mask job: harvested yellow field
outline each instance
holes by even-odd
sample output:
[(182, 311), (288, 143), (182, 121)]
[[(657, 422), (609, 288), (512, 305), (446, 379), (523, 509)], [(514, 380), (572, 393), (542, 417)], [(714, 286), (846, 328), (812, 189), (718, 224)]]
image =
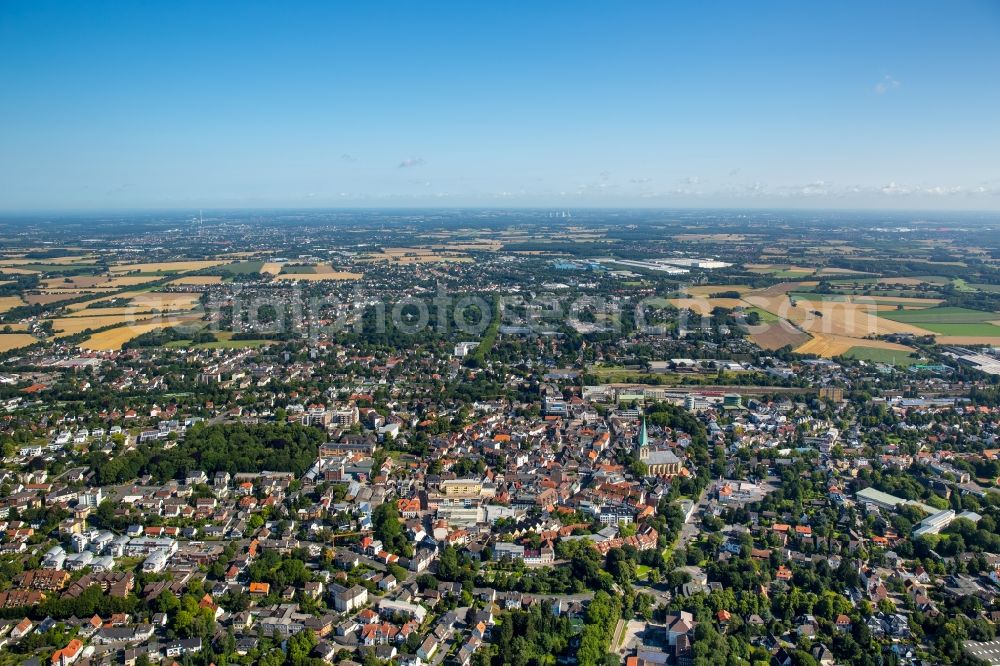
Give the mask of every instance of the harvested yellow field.
[(74, 298), (85, 295), (85, 293), (69, 291), (70, 292), (55, 293), (25, 294), (24, 298), (27, 303), (34, 305), (38, 304), (45, 305)]
[(929, 336), (930, 332), (912, 325), (893, 321), (878, 317), (871, 313), (871, 305), (829, 301), (810, 301), (798, 298), (793, 306), (790, 298), (786, 295), (765, 296), (751, 293), (743, 297), (747, 303), (790, 321), (808, 333), (861, 338), (868, 336), (901, 333)]
[(789, 346), (794, 349), (810, 339), (809, 335), (797, 329), (784, 319), (774, 322), (763, 323), (754, 327), (755, 331), (749, 335), (750, 340), (763, 349), (774, 350)]
[[(116, 315), (106, 315), (100, 314), (96, 316), (61, 317), (52, 319), (53, 329), (58, 333), (66, 335), (73, 335), (89, 329), (94, 330), (110, 326), (118, 326), (135, 323), (150, 318), (132, 314)], [(94, 310), (95, 313), (100, 313), (100, 310)]]
[(7, 266), (3, 266), (5, 267), (0, 267), (0, 273), (4, 274), (15, 275), (28, 275), (37, 274), (39, 271), (18, 268)]
[(80, 344), (81, 348), (93, 350), (105, 351), (118, 350), (127, 342), (141, 335), (158, 329), (185, 324), (196, 320), (197, 317), (169, 317), (152, 319), (131, 325), (107, 330), (92, 335), (85, 341)]
[(831, 358), (845, 353), (853, 347), (865, 347), (879, 349), (895, 350), (907, 354), (914, 352), (912, 348), (900, 344), (877, 340), (867, 340), (844, 336), (820, 334), (813, 333), (813, 338), (793, 350), (798, 353), (813, 354), (827, 358)]
[(99, 316), (122, 316), (126, 315), (133, 316), (143, 314), (152, 314), (149, 308), (142, 308), (134, 306), (123, 306), (119, 307), (95, 308), (88, 308), (81, 310), (73, 310), (65, 314), (65, 317), (76, 318), (83, 318)]
[(140, 294), (131, 299), (130, 305), (148, 310), (173, 311), (194, 309), (199, 304), (200, 294), (196, 293), (170, 293), (151, 292)]
[(40, 282), (40, 286), (44, 289), (71, 289), (92, 288), (108, 281), (108, 277), (103, 275), (98, 276), (78, 276), (54, 278), (45, 279)]
[(262, 266), (259, 273), (265, 274), (269, 274), (276, 275), (280, 274), (283, 264), (278, 262), (265, 262)]
[(676, 298), (670, 300), (671, 305), (679, 309), (688, 309), (700, 315), (706, 315), (711, 314), (712, 310), (717, 307), (732, 309), (740, 307), (746, 307), (747, 303), (739, 299), (727, 298)]
[(178, 278), (172, 281), (168, 284), (175, 285), (192, 285), (196, 286), (203, 285), (212, 285), (219, 284), (223, 281), (221, 276), (202, 275), (204, 276), (189, 276)]
[(39, 339), (29, 334), (23, 333), (7, 333), (5, 334), (0, 334), (0, 352), (5, 352), (14, 349), (25, 347), (33, 344), (39, 342)]
[(0, 296), (0, 313), (7, 312), (13, 308), (25, 305), (25, 303), (20, 296)]
[[(864, 347), (912, 352), (911, 347), (867, 338), (896, 333), (922, 335), (933, 335), (930, 332), (910, 324), (896, 322), (876, 316), (879, 310), (895, 309), (895, 305), (878, 304), (873, 298), (859, 297), (856, 302), (846, 299), (842, 301), (809, 300), (796, 293), (794, 303), (788, 292), (815, 284), (815, 282), (788, 282), (743, 294), (742, 302), (779, 317), (781, 326), (770, 325), (768, 333), (788, 330), (788, 335), (750, 337), (767, 349), (782, 344), (792, 344), (798, 328), (799, 341), (794, 351), (829, 357), (843, 354), (853, 347)], [(925, 307), (934, 304), (921, 302), (936, 299), (915, 299), (908, 307)], [(805, 334), (811, 336), (807, 341), (800, 338)]]
[(88, 306), (98, 303), (121, 299), (129, 301), (126, 306), (137, 311), (144, 312), (152, 310), (169, 311), (193, 309), (198, 303), (199, 293), (170, 293), (131, 291), (94, 299), (70, 305), (68, 309), (72, 311), (80, 311), (92, 309)]
[(115, 273), (142, 272), (186, 272), (208, 268), (226, 263), (226, 261), (220, 260), (202, 260), (198, 261), (181, 261), (161, 262), (128, 264), (116, 265), (111, 267), (111, 272)]

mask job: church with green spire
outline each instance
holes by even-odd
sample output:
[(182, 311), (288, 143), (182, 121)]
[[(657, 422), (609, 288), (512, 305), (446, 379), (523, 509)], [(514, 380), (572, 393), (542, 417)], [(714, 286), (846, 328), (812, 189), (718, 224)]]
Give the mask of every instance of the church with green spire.
[(639, 434), (636, 443), (636, 452), (640, 461), (647, 465), (647, 474), (651, 476), (670, 477), (680, 473), (681, 462), (674, 452), (668, 449), (655, 449), (650, 447), (645, 414), (640, 414), (641, 421)]

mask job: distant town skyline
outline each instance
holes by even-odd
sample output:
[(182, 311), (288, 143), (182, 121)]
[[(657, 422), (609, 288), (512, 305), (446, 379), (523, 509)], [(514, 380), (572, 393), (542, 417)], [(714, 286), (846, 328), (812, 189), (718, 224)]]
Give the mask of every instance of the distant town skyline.
[(1000, 80), (1000, 4), (987, 1), (800, 4), (719, 2), (703, 6), (640, 2), (617, 6), (606, 3), (295, 3), (291, 6), (185, 2), (150, 4), (10, 1), (0, 5), (0, 211), (221, 208), (446, 207), (864, 208), (912, 210), (1000, 210)]

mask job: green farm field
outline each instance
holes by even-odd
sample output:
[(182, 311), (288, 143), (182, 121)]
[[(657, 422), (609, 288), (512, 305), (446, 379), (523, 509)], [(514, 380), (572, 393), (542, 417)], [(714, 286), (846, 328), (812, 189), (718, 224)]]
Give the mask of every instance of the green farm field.
[(935, 307), (916, 310), (890, 311), (878, 313), (881, 317), (895, 321), (910, 324), (942, 335), (953, 336), (971, 336), (1000, 337), (1000, 327), (989, 322), (1000, 320), (1000, 314), (996, 313), (956, 307)]

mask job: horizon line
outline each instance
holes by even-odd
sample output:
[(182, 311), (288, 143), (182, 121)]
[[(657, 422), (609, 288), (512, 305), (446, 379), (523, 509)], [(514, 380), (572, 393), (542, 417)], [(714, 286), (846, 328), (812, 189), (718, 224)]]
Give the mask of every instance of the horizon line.
[(411, 205), (305, 206), (205, 206), (161, 207), (0, 209), (0, 218), (25, 215), (34, 216), (68, 215), (149, 214), (212, 212), (326, 212), (427, 211), (574, 211), (590, 212), (611, 211), (671, 211), (784, 212), (910, 214), (1000, 215), (1000, 208), (988, 209), (917, 208), (839, 207), (745, 206), (720, 205), (714, 206), (656, 206), (624, 205), (620, 206), (588, 205), (559, 206), (555, 205), (457, 205), (435, 206), (415, 204)]

